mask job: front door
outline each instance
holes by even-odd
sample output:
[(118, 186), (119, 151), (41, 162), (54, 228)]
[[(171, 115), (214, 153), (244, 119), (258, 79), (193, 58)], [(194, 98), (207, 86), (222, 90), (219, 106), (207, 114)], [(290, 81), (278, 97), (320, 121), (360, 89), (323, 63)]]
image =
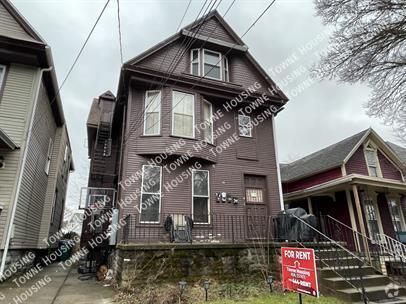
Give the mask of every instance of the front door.
[(261, 176), (249, 175), (244, 175), (245, 193), (246, 210), (247, 220), (247, 235), (249, 239), (262, 239), (266, 238), (268, 230), (268, 221), (267, 216), (268, 212), (267, 203), (266, 196), (267, 198), (266, 189), (266, 181), (265, 177)]

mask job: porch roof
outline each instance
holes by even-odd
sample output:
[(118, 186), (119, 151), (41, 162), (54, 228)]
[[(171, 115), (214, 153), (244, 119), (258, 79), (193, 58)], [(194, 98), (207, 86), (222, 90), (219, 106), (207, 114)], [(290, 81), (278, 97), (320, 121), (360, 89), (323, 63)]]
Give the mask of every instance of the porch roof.
[(335, 191), (347, 189), (351, 185), (355, 184), (364, 185), (382, 188), (386, 188), (406, 192), (406, 183), (395, 180), (390, 179), (386, 179), (355, 174), (351, 174), (346, 176), (335, 179), (322, 184), (320, 184), (301, 190), (295, 191), (290, 193), (284, 194), (284, 200), (290, 200), (303, 198), (318, 194), (327, 193), (331, 191)]

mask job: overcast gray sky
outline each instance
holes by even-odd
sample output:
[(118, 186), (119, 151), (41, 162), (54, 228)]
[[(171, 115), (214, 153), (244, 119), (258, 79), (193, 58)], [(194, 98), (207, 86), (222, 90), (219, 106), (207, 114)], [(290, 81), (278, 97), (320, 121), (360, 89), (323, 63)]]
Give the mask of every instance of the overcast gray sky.
[[(290, 162), (371, 126), (385, 139), (396, 142), (390, 128), (383, 125), (379, 120), (368, 117), (363, 106), (367, 101), (370, 91), (366, 86), (358, 84), (350, 86), (332, 81), (315, 82), (310, 80), (307, 70), (318, 58), (316, 53), (326, 48), (328, 44), (326, 29), (315, 14), (313, 0), (276, 0), (276, 2), (244, 39), (253, 55), (288, 96), (290, 100), (285, 109), (276, 119), (279, 154), (281, 162)], [(88, 165), (87, 152), (85, 145), (86, 135), (85, 124), (92, 99), (107, 90), (116, 93), (120, 66), (116, 0), (111, 0), (109, 5), (78, 63), (61, 92), (63, 104), (73, 149), (76, 170), (70, 178), (68, 205), (76, 208), (79, 196), (79, 188), (87, 184)], [(62, 81), (104, 4), (106, 0), (12, 0), (13, 3), (42, 36), (52, 48), (59, 82)], [(123, 40), (124, 60), (128, 60), (174, 33), (187, 5), (188, 0), (154, 0), (150, 1), (120, 0)], [(251, 24), (270, 1), (237, 0), (225, 19), (240, 36)], [(193, 0), (183, 25), (194, 21), (204, 1)], [(232, 1), (222, 0), (218, 11), (223, 14)]]

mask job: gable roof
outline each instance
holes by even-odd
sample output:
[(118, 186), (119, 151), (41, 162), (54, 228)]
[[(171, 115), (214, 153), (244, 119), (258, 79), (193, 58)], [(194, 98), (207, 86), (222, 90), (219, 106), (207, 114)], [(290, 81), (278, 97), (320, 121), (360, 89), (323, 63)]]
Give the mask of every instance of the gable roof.
[[(185, 36), (195, 39), (209, 42), (220, 45), (227, 48), (236, 50), (246, 54), (248, 60), (274, 91), (279, 98), (285, 102), (287, 102), (288, 98), (279, 88), (276, 84), (248, 51), (248, 48), (242, 40), (228, 24), (216, 9), (214, 10), (195, 21), (184, 27), (177, 33), (171, 36), (133, 58), (125, 62), (123, 66), (130, 65), (136, 65), (148, 57), (152, 55), (181, 38)], [(223, 31), (228, 39), (222, 40), (210, 37), (211, 34), (214, 29)], [(220, 26), (214, 28), (209, 22), (215, 22)], [(210, 28), (210, 32), (207, 37), (207, 28)], [(198, 35), (195, 34), (198, 29)]]
[(404, 164), (406, 164), (406, 148), (400, 146), (391, 142), (387, 141), (388, 146), (395, 152)]
[(0, 0), (0, 36), (10, 37), (11, 38), (21, 40), (25, 40), (31, 42), (35, 42), (41, 44), (46, 44), (42, 37), (41, 37), (29, 23), (17, 10), (10, 1), (6, 0)]
[[(347, 162), (360, 146), (364, 143), (367, 138), (371, 138), (378, 144), (379, 148), (383, 152), (400, 168), (404, 167), (400, 155), (386, 142), (371, 128), (370, 128), (347, 138), (289, 164), (280, 164), (282, 182), (291, 182), (308, 176), (327, 171), (327, 170), (339, 167)], [(406, 150), (405, 148), (402, 156), (406, 157), (406, 154), (403, 154)]]
[(291, 181), (317, 173), (325, 171), (340, 166), (356, 145), (364, 137), (368, 130), (365, 130), (354, 135), (320, 150), (289, 164), (285, 164), (281, 166), (281, 172), (282, 182)]

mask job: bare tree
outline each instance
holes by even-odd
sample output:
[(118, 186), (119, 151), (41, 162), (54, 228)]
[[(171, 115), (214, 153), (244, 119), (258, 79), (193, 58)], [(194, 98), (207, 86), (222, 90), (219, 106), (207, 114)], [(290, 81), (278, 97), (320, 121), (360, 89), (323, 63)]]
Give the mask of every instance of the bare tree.
[(330, 42), (329, 47), (314, 71), (323, 79), (337, 79), (341, 81), (350, 83), (363, 82), (372, 88), (372, 94), (366, 106), (369, 115), (380, 118), (388, 125), (392, 126), (399, 137), (406, 143), (406, 0), (315, 0), (317, 15), (321, 17), (324, 24), (335, 27)]

